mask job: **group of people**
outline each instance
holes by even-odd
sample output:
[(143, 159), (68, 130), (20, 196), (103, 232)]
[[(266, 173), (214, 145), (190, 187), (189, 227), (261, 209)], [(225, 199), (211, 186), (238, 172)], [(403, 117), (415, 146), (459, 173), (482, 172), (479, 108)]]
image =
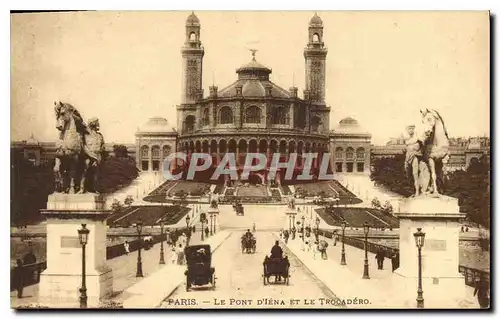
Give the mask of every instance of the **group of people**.
[(391, 251), (380, 248), (381, 249), (378, 249), (375, 255), (375, 259), (377, 263), (377, 269), (379, 270), (383, 270), (384, 262), (385, 258), (390, 258), (391, 260), (392, 271), (394, 272), (395, 270), (399, 268), (399, 253), (396, 251)]

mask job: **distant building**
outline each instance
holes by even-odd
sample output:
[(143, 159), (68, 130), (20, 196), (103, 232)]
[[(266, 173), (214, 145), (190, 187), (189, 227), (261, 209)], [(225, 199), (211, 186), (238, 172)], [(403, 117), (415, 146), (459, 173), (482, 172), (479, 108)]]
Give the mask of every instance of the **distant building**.
[[(484, 155), (490, 157), (490, 139), (486, 137), (473, 137), (471, 138), (450, 138), (450, 144), (449, 151), (450, 157), (446, 166), (447, 171), (464, 170), (468, 168), (472, 161), (476, 161)], [(404, 154), (405, 150), (404, 140), (401, 138), (392, 138), (386, 145), (380, 146), (371, 146), (371, 154), (373, 158), (377, 158), (390, 157), (399, 154)]]

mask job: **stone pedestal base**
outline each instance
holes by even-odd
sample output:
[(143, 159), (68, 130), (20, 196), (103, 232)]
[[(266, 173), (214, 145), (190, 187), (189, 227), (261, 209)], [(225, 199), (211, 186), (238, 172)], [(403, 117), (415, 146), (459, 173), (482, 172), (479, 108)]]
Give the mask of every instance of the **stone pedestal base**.
[[(451, 308), (455, 309), (460, 308), (461, 303), (467, 298), (467, 293), (464, 278), (460, 273), (455, 276), (435, 278), (437, 277), (422, 277), (422, 286), (424, 302), (424, 308)], [(409, 277), (401, 275), (402, 274), (397, 269), (394, 273), (396, 284), (397, 282), (398, 292), (401, 292), (401, 295), (406, 297), (409, 307), (417, 307), (418, 276), (413, 276)]]
[(424, 244), (421, 250), (422, 262), (422, 287), (426, 308), (457, 308), (460, 302), (466, 298), (466, 288), (464, 278), (458, 271), (459, 261), (459, 222), (465, 215), (460, 213), (457, 199), (445, 196), (427, 196), (423, 195), (413, 198), (409, 198), (402, 201), (400, 206), (402, 210), (396, 215), (400, 220), (400, 236), (399, 240), (400, 266), (395, 272), (401, 292), (416, 303), (418, 284), (418, 251), (415, 240), (414, 234), (419, 227), (425, 234)]
[(41, 274), (39, 288), (39, 298), (41, 304), (46, 304), (52, 307), (79, 307), (80, 290), (82, 282), (82, 246), (79, 239), (78, 231), (84, 223), (89, 231), (87, 243), (85, 247), (85, 257), (86, 285), (88, 298), (87, 303), (88, 307), (97, 307), (100, 300), (113, 293), (113, 279), (112, 270), (106, 265), (106, 218), (110, 212), (103, 209), (105, 201), (102, 196), (94, 194), (53, 194), (49, 196), (46, 210), (42, 210), (42, 214), (47, 217), (47, 269)]
[[(62, 307), (79, 307), (80, 289), (82, 281), (81, 273), (65, 274), (48, 273), (46, 271), (41, 274), (40, 280), (39, 293), (40, 302), (44, 305), (55, 308)], [(101, 273), (96, 272), (91, 274), (86, 274), (87, 302), (87, 306), (90, 308), (98, 307), (100, 302), (103, 298), (111, 296), (113, 292), (113, 277), (112, 270), (110, 269)]]

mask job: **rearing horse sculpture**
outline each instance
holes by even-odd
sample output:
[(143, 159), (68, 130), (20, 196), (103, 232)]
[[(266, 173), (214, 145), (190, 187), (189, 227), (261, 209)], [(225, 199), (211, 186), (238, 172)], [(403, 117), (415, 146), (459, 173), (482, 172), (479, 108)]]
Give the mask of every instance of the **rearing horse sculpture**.
[(437, 185), (437, 181), (438, 175), (441, 179), (443, 175), (444, 166), (447, 162), (449, 158), (449, 138), (443, 119), (437, 111), (432, 109), (426, 109), (420, 111), (422, 115), (422, 123), (425, 135), (423, 143), (424, 149), (423, 155), (424, 159), (428, 164), (431, 177), (432, 194), (440, 194)]
[[(54, 170), (56, 184), (55, 191), (73, 194), (77, 191), (75, 184), (79, 181), (78, 193), (85, 193), (88, 170), (90, 166), (96, 167), (100, 162), (102, 153), (104, 149), (104, 141), (101, 134), (98, 131), (99, 127), (97, 119), (91, 121), (88, 127), (84, 122), (82, 117), (76, 108), (69, 103), (59, 102), (54, 102), (55, 106), (56, 121), (57, 121), (56, 127), (60, 132), (59, 139), (56, 144), (56, 156)], [(93, 178), (93, 191), (96, 192), (96, 185), (95, 178)]]

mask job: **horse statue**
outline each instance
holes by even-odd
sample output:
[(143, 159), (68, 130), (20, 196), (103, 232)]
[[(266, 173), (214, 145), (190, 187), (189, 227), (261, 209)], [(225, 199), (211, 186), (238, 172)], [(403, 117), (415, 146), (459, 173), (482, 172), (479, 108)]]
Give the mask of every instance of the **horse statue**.
[(435, 109), (426, 109), (420, 111), (422, 115), (423, 147), (423, 159), (428, 165), (430, 173), (430, 177), (432, 190), (431, 193), (435, 195), (440, 195), (437, 185), (437, 179), (443, 179), (445, 165), (449, 159), (449, 137), (443, 120), (440, 114)]
[[(54, 102), (56, 119), (56, 127), (60, 132), (59, 139), (56, 143), (56, 153), (55, 164), (53, 169), (55, 176), (55, 191), (72, 194), (76, 193), (83, 194), (89, 190), (97, 193), (97, 168), (100, 163), (104, 149), (104, 140), (101, 133), (99, 133), (99, 124), (98, 120), (94, 118), (90, 120), (88, 125), (84, 122), (82, 117), (77, 109), (69, 103), (59, 102)], [(87, 182), (90, 168), (92, 168), (93, 174), (90, 179), (91, 184)], [(79, 187), (74, 186), (79, 180)]]

